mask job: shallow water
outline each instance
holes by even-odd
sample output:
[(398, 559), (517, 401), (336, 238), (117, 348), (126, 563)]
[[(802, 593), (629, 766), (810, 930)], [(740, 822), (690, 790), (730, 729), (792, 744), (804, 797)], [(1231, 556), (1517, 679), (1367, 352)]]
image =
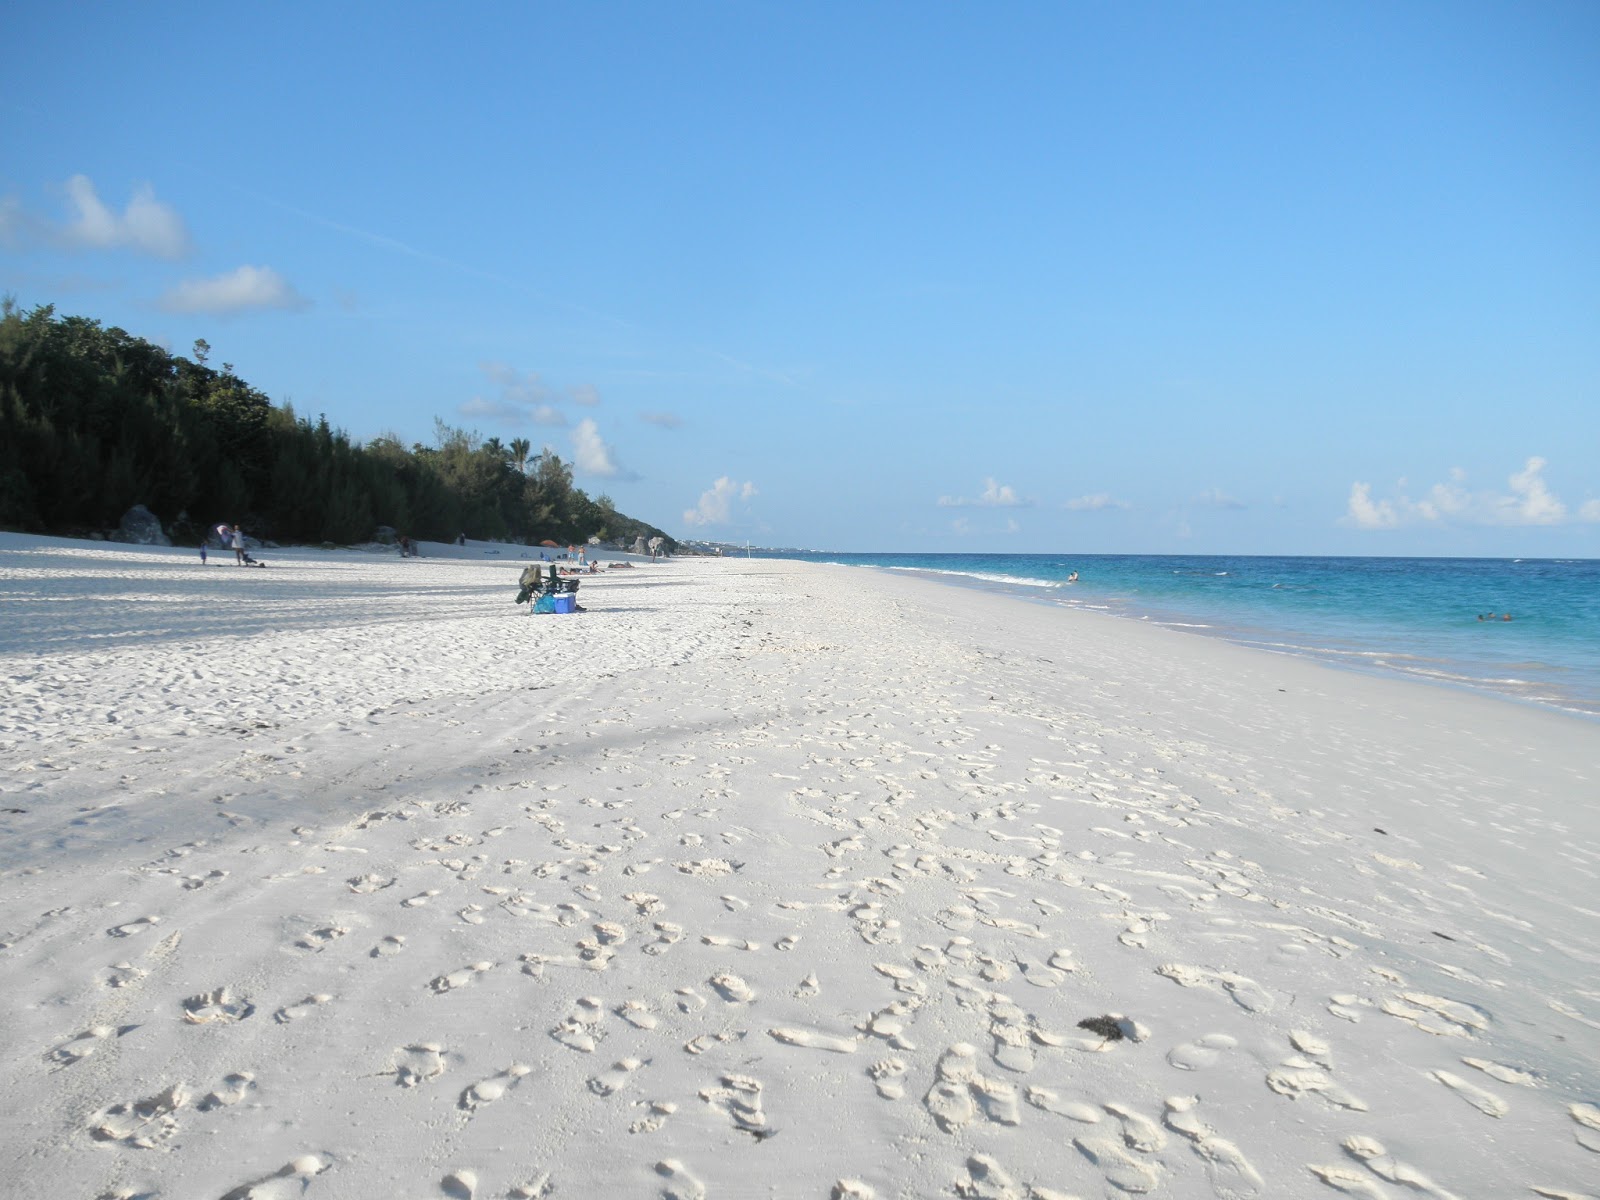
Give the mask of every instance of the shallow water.
[(1225, 638), (1231, 641), (1362, 669), (1477, 689), (1600, 717), (1600, 560), (1096, 555), (833, 554), (792, 552), (772, 556), (909, 571), (951, 583), (1025, 596), (1049, 604), (1088, 608)]

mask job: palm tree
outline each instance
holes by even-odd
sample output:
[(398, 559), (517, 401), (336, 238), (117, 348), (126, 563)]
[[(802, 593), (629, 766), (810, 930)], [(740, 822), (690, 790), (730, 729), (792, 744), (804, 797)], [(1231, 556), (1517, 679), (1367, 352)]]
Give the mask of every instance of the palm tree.
[(526, 474), (529, 456), (532, 449), (531, 442), (525, 438), (516, 438), (510, 444), (509, 451), (511, 463), (518, 468), (519, 472)]

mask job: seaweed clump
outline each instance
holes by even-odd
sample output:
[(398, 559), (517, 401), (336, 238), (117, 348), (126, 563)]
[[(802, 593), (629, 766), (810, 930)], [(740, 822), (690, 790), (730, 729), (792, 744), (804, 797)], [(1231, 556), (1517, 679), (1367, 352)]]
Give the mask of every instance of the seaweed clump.
[(1077, 1023), (1077, 1027), (1092, 1032), (1110, 1041), (1121, 1041), (1125, 1036), (1120, 1023), (1116, 1018), (1107, 1015), (1103, 1016), (1085, 1018)]

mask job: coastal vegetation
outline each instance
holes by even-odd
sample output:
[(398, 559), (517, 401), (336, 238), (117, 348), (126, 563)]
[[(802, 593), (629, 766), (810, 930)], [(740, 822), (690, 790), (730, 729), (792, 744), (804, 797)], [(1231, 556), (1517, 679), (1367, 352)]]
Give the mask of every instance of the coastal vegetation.
[(572, 464), (519, 438), (507, 444), (436, 421), (434, 443), (406, 445), (394, 435), (357, 443), (320, 413), (314, 420), (278, 403), (237, 375), (230, 363), (213, 368), (203, 339), (188, 358), (86, 316), (57, 316), (52, 305), (24, 312), (8, 298), (0, 307), (0, 528), (70, 535), (112, 529), (129, 508), (142, 504), (157, 516), (175, 542), (195, 542), (216, 521), (239, 523), (257, 537), (284, 542), (353, 544), (371, 539), (380, 525), (427, 540), (453, 540), (460, 532), (474, 538), (569, 544), (596, 536), (613, 543), (661, 536), (670, 550), (674, 543), (655, 527), (620, 513), (605, 494), (592, 498), (573, 483)]

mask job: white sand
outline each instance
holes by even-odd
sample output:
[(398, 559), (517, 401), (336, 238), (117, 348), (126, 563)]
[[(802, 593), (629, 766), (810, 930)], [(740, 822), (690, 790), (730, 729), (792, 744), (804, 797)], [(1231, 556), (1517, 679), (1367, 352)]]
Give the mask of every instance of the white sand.
[[(1485, 1197), (1594, 1195), (1600, 1174), (1600, 725), (1487, 698), (1350, 674), (1180, 633), (858, 570), (756, 561), (675, 561), (584, 581), (585, 615), (527, 617), (512, 604), (516, 562), (275, 551), (265, 572), (199, 564), (194, 554), (0, 536), (0, 940), (5, 1194), (32, 1197), (288, 1198), (521, 1197)], [(1125, 1037), (1112, 1041), (1077, 1024), (1105, 1015)]]

